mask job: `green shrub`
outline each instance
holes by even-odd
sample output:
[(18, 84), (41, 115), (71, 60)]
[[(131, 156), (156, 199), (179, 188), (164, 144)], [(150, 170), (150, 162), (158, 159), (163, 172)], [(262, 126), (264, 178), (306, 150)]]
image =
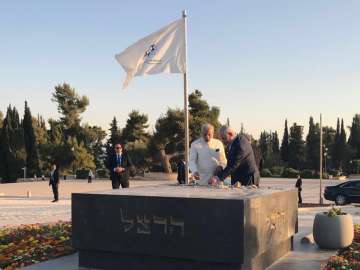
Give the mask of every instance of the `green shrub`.
[(270, 170), (273, 176), (274, 175), (278, 176), (282, 175), (283, 171), (284, 171), (284, 167), (280, 166), (275, 166), (270, 169)]
[(309, 169), (304, 169), (300, 174), (302, 178), (305, 178), (310, 179), (315, 177), (314, 173), (315, 172)]
[(282, 177), (287, 178), (295, 178), (301, 173), (297, 170), (292, 168), (285, 168), (282, 174)]
[(80, 169), (82, 170), (77, 170), (76, 173), (76, 179), (87, 179), (89, 175), (89, 170), (87, 169)]
[(99, 169), (98, 171), (97, 169), (96, 176), (96, 177), (101, 178), (108, 178), (109, 176), (109, 174), (107, 170), (103, 169)]
[(342, 171), (334, 169), (330, 169), (329, 171), (328, 169), (328, 173), (333, 176), (336, 177), (341, 176), (342, 175)]
[(262, 169), (260, 173), (261, 177), (272, 177), (272, 174), (270, 170), (268, 169)]

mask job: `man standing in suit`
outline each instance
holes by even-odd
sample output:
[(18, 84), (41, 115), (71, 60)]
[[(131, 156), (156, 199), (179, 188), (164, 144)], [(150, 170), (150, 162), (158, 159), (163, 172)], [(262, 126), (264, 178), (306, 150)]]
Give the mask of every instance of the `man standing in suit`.
[(54, 197), (54, 200), (51, 202), (56, 202), (60, 199), (59, 198), (58, 188), (60, 180), (59, 179), (59, 171), (57, 165), (54, 163), (53, 162), (52, 168), (50, 174), (49, 187), (51, 184), (52, 188)]
[(120, 184), (122, 188), (129, 188), (129, 176), (133, 167), (131, 160), (126, 151), (124, 151), (122, 146), (120, 143), (116, 143), (115, 146), (114, 152), (109, 159), (110, 178), (112, 182), (112, 188), (115, 189), (119, 189)]
[(210, 180), (210, 184), (214, 184), (220, 181), (225, 181), (223, 180), (231, 174), (231, 184), (233, 185), (239, 182), (244, 186), (253, 185), (259, 186), (260, 178), (259, 171), (257, 167), (253, 150), (249, 140), (243, 135), (237, 135), (232, 128), (227, 126), (222, 126), (219, 131), (221, 139), (226, 146), (227, 162), (227, 166), (223, 170), (218, 173)]

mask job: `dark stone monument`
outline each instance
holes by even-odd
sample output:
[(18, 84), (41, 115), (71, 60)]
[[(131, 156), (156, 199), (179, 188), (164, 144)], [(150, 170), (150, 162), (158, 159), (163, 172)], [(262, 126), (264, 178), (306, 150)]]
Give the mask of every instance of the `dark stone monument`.
[(73, 244), (79, 251), (79, 266), (94, 269), (120, 269), (193, 270), (223, 270), (265, 269), (292, 248), (292, 239), (297, 229), (297, 190), (291, 190), (260, 188), (256, 189), (222, 189), (207, 187), (173, 186), (160, 186), (146, 187), (91, 193), (76, 193), (72, 195)]

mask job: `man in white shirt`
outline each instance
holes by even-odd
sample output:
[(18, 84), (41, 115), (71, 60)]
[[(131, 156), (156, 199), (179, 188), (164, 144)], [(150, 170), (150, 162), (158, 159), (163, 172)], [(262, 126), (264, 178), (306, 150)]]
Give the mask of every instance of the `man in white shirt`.
[(224, 147), (221, 141), (213, 138), (214, 134), (214, 127), (210, 124), (204, 124), (201, 129), (202, 137), (194, 141), (191, 145), (189, 162), (189, 166), (193, 177), (197, 180), (200, 185), (208, 185), (209, 181), (216, 172), (221, 168), (218, 167), (225, 168), (227, 161), (225, 155)]

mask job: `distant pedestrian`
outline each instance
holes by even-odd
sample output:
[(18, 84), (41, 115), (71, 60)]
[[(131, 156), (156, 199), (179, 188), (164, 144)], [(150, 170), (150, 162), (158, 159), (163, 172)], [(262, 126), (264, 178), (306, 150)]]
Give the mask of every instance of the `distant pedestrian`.
[(92, 183), (93, 173), (91, 169), (89, 170), (88, 179), (88, 183)]
[(59, 194), (58, 189), (60, 181), (59, 175), (59, 171), (58, 166), (54, 163), (53, 163), (50, 174), (49, 187), (51, 184), (53, 193), (54, 197), (54, 200), (51, 202), (57, 202), (59, 199)]
[(45, 179), (45, 175), (43, 173), (41, 179), (42, 177), (42, 181), (43, 181), (47, 180)]
[(297, 180), (295, 186), (298, 190), (298, 203), (301, 204), (302, 202), (301, 192), (302, 190), (302, 180), (300, 175), (298, 175)]

